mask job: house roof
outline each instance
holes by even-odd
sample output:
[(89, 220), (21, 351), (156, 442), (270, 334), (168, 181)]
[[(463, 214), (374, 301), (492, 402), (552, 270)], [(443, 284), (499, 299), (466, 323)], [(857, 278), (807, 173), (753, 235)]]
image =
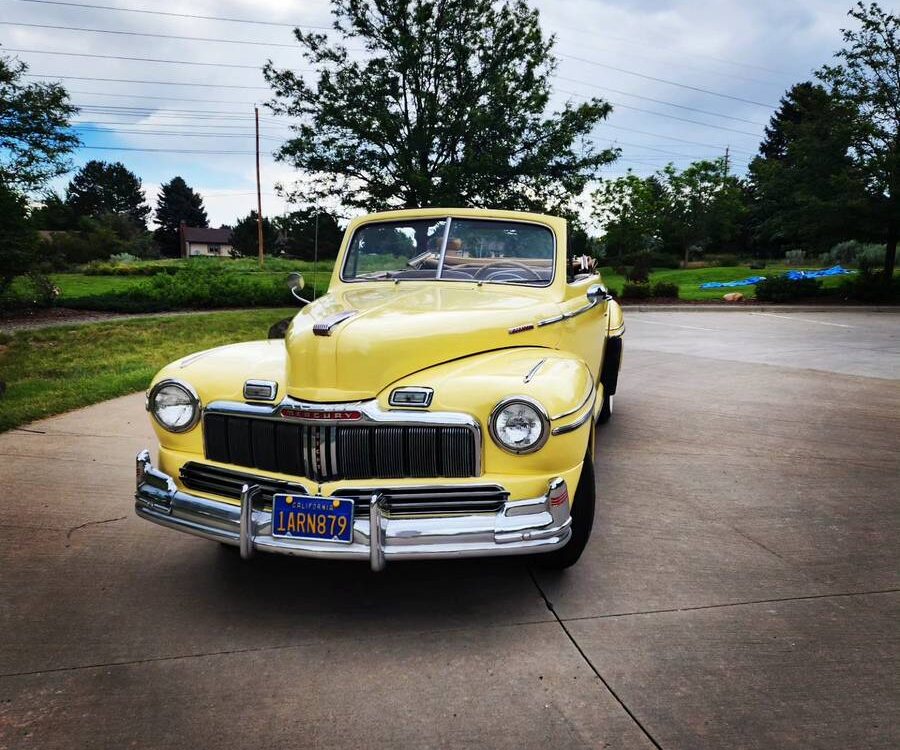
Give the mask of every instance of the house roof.
[(232, 231), (231, 227), (209, 228), (191, 227), (183, 226), (184, 237), (187, 242), (229, 244), (231, 243)]

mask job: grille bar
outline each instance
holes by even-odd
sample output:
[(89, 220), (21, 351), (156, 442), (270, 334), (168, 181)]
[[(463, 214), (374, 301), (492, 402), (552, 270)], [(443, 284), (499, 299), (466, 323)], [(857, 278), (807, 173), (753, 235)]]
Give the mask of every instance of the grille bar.
[[(498, 512), (508, 499), (509, 493), (498, 485), (466, 485), (453, 487), (416, 487), (341, 489), (334, 495), (355, 500), (355, 517), (367, 517), (369, 512), (369, 500), (375, 494), (381, 494), (386, 512), (398, 515), (405, 515)], [(232, 499), (240, 498), (242, 485), (260, 485), (262, 506), (271, 508), (273, 493), (306, 494), (307, 490), (302, 485), (230, 470), (197, 462), (188, 462), (182, 466), (180, 473), (181, 482), (188, 488)]]
[(360, 425), (294, 424), (238, 415), (207, 413), (204, 418), (205, 453), (208, 460), (304, 477), (320, 482), (350, 479), (425, 477), (462, 478), (476, 476), (478, 444), (473, 431), (465, 427), (446, 425)]

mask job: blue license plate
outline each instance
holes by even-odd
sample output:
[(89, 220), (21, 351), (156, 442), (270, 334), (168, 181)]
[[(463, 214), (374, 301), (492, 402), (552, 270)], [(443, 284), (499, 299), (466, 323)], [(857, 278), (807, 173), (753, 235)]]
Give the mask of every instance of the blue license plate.
[(273, 498), (272, 529), (272, 536), (277, 537), (297, 538), (347, 542), (352, 542), (353, 532), (354, 500), (346, 498), (316, 497), (299, 495), (275, 494)]

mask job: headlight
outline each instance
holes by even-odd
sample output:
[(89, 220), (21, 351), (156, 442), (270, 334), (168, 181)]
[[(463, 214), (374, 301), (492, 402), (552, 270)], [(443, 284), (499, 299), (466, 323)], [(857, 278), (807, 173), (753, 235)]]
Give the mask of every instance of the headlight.
[(166, 430), (177, 433), (189, 430), (198, 422), (200, 414), (200, 405), (198, 396), (190, 386), (179, 381), (171, 380), (162, 380), (151, 389), (148, 400), (148, 408), (155, 419)]
[(497, 405), (491, 415), (489, 426), (492, 438), (501, 448), (509, 452), (520, 454), (534, 452), (543, 446), (549, 435), (549, 419), (543, 407), (537, 402), (525, 396), (516, 396), (502, 401)]

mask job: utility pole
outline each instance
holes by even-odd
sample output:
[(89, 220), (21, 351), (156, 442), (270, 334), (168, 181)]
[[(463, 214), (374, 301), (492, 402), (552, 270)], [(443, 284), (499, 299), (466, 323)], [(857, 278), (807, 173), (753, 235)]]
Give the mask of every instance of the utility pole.
[(259, 118), (258, 107), (254, 106), (255, 120), (256, 167), (257, 201), (258, 256), (260, 269), (264, 264), (263, 225), (262, 220), (260, 174), (259, 126)]
[(317, 206), (315, 217), (314, 248), (314, 259), (313, 282), (313, 300), (317, 299), (316, 298), (317, 267), (318, 253), (318, 245), (319, 223), (319, 210)]
[(726, 146), (724, 157), (724, 165), (723, 184), (728, 175), (729, 171), (729, 167), (730, 147)]

